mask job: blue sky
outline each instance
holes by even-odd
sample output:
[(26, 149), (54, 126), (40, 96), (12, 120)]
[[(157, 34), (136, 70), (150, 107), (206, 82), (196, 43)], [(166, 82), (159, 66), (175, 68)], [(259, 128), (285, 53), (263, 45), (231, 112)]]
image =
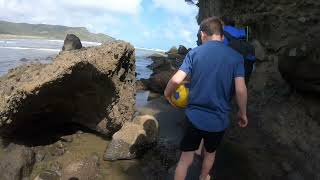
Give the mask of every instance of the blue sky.
[(16, 22), (55, 24), (70, 26), (82, 26), (86, 27), (93, 32), (99, 32), (107, 34), (119, 39), (128, 41), (134, 45), (139, 47), (163, 49), (166, 50), (171, 47), (182, 44), (188, 47), (194, 47), (196, 44), (196, 34), (198, 27), (196, 20), (196, 16), (198, 12), (198, 8), (194, 5), (187, 4), (182, 0), (79, 0), (75, 1), (57, 0), (0, 0), (0, 19)]

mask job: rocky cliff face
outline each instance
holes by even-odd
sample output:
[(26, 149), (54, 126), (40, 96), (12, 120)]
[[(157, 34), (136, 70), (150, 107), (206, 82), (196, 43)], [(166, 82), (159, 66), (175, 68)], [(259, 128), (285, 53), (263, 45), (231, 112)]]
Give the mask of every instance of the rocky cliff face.
[[(200, 0), (198, 4), (200, 9), (198, 18), (198, 22), (209, 16), (218, 16), (225, 15), (233, 17), (236, 21), (238, 26), (250, 26), (250, 39), (261, 44), (262, 60), (256, 64), (257, 68), (253, 75), (249, 87), (249, 110), (250, 126), (245, 130), (240, 130), (234, 127), (230, 129), (226, 141), (239, 147), (245, 152), (243, 156), (249, 159), (250, 178), (261, 180), (294, 179), (320, 179), (320, 147), (318, 146), (320, 138), (320, 75), (319, 71), (320, 67), (319, 43), (320, 39), (320, 0), (273, 0), (269, 1), (255, 0), (245, 0), (241, 1), (233, 0)], [(222, 177), (227, 180), (233, 177)]]
[(12, 70), (7, 74), (0, 78), (0, 132), (2, 136), (16, 137), (30, 135), (42, 136), (36, 132), (49, 130), (61, 126), (65, 126), (69, 123), (74, 123), (79, 124), (104, 134), (110, 135), (119, 130), (124, 122), (132, 120), (134, 111), (135, 67), (134, 48), (128, 43), (121, 41), (117, 41), (112, 43), (100, 46), (70, 51), (63, 51), (55, 58), (53, 63), (49, 64), (34, 64), (22, 66)]

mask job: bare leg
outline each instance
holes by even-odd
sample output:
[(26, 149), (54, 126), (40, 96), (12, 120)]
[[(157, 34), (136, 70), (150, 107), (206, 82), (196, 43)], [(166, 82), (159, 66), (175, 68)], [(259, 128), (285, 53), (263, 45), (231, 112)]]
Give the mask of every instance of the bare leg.
[(205, 149), (204, 147), (204, 161), (203, 159), (201, 174), (199, 178), (201, 180), (210, 180), (210, 174), (209, 176), (210, 170), (211, 170), (215, 160), (215, 152), (211, 153), (208, 153)]
[(200, 145), (199, 144), (199, 149), (195, 151), (196, 154), (200, 156), (203, 156), (203, 144), (204, 142), (202, 138)]
[(191, 152), (182, 152), (179, 162), (176, 169), (175, 174), (174, 180), (185, 180), (187, 173), (189, 167), (192, 163), (194, 155), (194, 151), (189, 151)]

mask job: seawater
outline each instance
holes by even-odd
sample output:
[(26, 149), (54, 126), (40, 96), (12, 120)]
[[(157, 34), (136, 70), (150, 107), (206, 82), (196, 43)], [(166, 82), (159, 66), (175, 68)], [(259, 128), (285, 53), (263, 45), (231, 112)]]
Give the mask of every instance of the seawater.
[[(51, 63), (53, 58), (58, 54), (61, 49), (63, 45), (63, 40), (56, 40), (34, 39), (0, 39), (0, 76), (8, 72), (8, 70), (23, 64), (34, 62), (47, 63)], [(137, 79), (145, 78), (144, 79), (150, 78), (152, 71), (146, 67), (153, 62), (147, 57), (158, 51), (142, 49), (136, 49), (136, 67)], [(141, 91), (136, 93), (136, 107), (138, 108), (142, 106), (147, 103), (149, 92), (145, 91)], [(100, 43), (82, 41), (83, 46), (87, 47), (100, 45)]]

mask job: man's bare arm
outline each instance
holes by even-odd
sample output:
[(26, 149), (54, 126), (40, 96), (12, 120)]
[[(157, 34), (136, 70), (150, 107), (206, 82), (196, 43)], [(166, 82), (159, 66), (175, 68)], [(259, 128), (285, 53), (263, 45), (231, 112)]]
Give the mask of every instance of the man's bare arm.
[(164, 92), (164, 96), (169, 100), (171, 96), (174, 92), (178, 86), (179, 85), (181, 84), (186, 77), (187, 75), (184, 71), (180, 70), (178, 70), (173, 76), (168, 83)]
[(247, 114), (247, 89), (245, 84), (245, 80), (244, 77), (236, 77), (235, 80), (235, 85), (236, 97), (237, 103), (239, 107), (238, 117), (239, 121), (239, 126), (242, 127), (246, 127), (248, 123)]

